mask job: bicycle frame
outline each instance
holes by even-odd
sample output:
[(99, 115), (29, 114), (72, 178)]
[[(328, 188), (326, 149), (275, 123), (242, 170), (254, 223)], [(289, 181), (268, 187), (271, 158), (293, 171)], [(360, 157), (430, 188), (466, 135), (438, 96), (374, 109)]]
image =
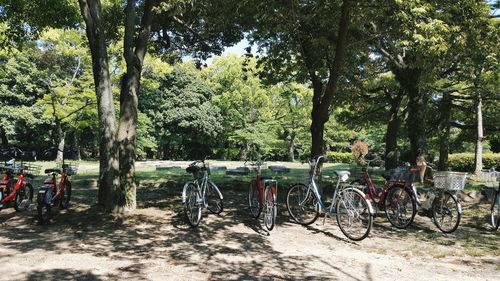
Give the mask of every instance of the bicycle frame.
[[(304, 198), (307, 199), (309, 195), (310, 190), (316, 198), (321, 208), (327, 210), (328, 208), (327, 214), (332, 215), (342, 215), (333, 212), (333, 208), (338, 200), (340, 200), (339, 195), (341, 191), (348, 189), (355, 189), (352, 187), (344, 187), (340, 185), (342, 180), (340, 176), (339, 176), (332, 198), (332, 202), (327, 208), (321, 197), (321, 195), (319, 192), (319, 186), (315, 179), (316, 171), (317, 173), (318, 164), (323, 156), (319, 156), (317, 160), (315, 161), (313, 170), (310, 178), (310, 182), (308, 186), (308, 190)], [(367, 201), (370, 214), (373, 215), (375, 212), (369, 201)], [(314, 163), (310, 162), (311, 166)], [(304, 205), (304, 202), (299, 203)]]
[[(193, 181), (190, 181), (186, 182), (183, 188), (182, 197), (182, 201), (183, 205), (185, 203), (187, 198), (186, 193), (186, 187), (191, 183), (195, 184), (198, 190), (197, 192), (198, 192), (199, 199), (203, 205), (205, 209), (208, 205), (206, 201), (206, 196), (205, 196), (208, 183), (211, 182), (208, 176), (208, 171), (204, 169), (203, 173), (204, 173), (202, 178), (201, 179), (201, 183), (199, 178)], [(222, 194), (218, 188), (214, 189), (217, 191), (221, 199), (223, 199), (223, 195)], [(214, 186), (216, 185), (212, 183)]]
[[(12, 189), (8, 195), (0, 200), (0, 205), (4, 205), (8, 203), (12, 203), (16, 194), (16, 193), (21, 187), (25, 187), (27, 183), (27, 180), (25, 180), (25, 174), (24, 169), (20, 169), (20, 171), (18, 179), (17, 179), (13, 189)], [(11, 176), (9, 177), (6, 173), (1, 180), (8, 180), (10, 181), (15, 179)]]
[(420, 201), (416, 199), (418, 199), (412, 182), (406, 182), (394, 181), (386, 180), (386, 181), (380, 193), (377, 193), (375, 186), (367, 169), (363, 170), (363, 177), (361, 181), (361, 184), (368, 187), (368, 193), (371, 198), (378, 207), (383, 207), (385, 198), (387, 191), (391, 186), (396, 185), (402, 185), (404, 189), (408, 189), (418, 204), (420, 204)]

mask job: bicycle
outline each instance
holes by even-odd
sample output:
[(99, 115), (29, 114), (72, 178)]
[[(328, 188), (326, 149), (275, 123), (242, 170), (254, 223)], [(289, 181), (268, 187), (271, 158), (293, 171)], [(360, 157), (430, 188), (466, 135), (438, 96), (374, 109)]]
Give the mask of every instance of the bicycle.
[(363, 240), (369, 235), (373, 222), (374, 211), (369, 201), (365, 198), (365, 194), (353, 186), (344, 184), (351, 174), (347, 171), (335, 171), (338, 177), (331, 203), (327, 208), (318, 191), (319, 186), (315, 179), (318, 172), (318, 167), (322, 159), (326, 159), (326, 155), (321, 155), (309, 160), (310, 170), (309, 185), (299, 183), (294, 185), (288, 190), (286, 203), (288, 211), (293, 220), (298, 223), (305, 226), (313, 223), (317, 220), (321, 208), (326, 209), (323, 224), (328, 215), (335, 215), (340, 229), (346, 237), (352, 240), (357, 241)]
[[(16, 158), (13, 158), (6, 162), (6, 167), (0, 167), (0, 171), (4, 173), (0, 182), (0, 210), (9, 207), (14, 207), (17, 212), (21, 212), (28, 209), (33, 199), (33, 187), (30, 181), (34, 179), (39, 170), (38, 166), (21, 162), (21, 165), (16, 165)], [(24, 155), (23, 151), (17, 148), (11, 148), (2, 152), (3, 156), (10, 155), (15, 157), (19, 154)], [(13, 176), (16, 174), (19, 175), (17, 179)]]
[(487, 169), (482, 171), (482, 173), (485, 178), (486, 186), (490, 187), (495, 187), (497, 182), (499, 187), (494, 190), (494, 198), (491, 205), (490, 210), (491, 214), (490, 221), (494, 230), (497, 231), (500, 224), (500, 173), (494, 169)]
[(259, 154), (257, 162), (249, 164), (256, 167), (256, 178), (251, 181), (249, 188), (248, 200), (250, 213), (253, 218), (258, 218), (263, 210), (264, 212), (263, 219), (265, 227), (270, 231), (274, 228), (277, 214), (277, 190), (278, 186), (277, 181), (272, 179), (272, 177), (264, 176), (261, 175), (261, 166), (264, 164)]
[(189, 223), (192, 227), (197, 227), (201, 219), (201, 214), (202, 208), (207, 208), (212, 214), (220, 214), (223, 210), (223, 195), (215, 184), (209, 179), (210, 171), (208, 164), (206, 164), (205, 160), (196, 161), (190, 164), (186, 169), (187, 173), (192, 173), (194, 177), (194, 181), (189, 181), (184, 184), (182, 195), (182, 201), (187, 219)]
[[(419, 212), (419, 215), (430, 217), (435, 225), (444, 233), (452, 233), (458, 228), (461, 218), (462, 208), (461, 206), (462, 200), (452, 193), (463, 190), (466, 180), (466, 173), (448, 171), (450, 172), (440, 171), (435, 173), (432, 180), (428, 181), (431, 185), (432, 189), (428, 193), (426, 201), (421, 204), (423, 211)], [(427, 169), (433, 169), (428, 166)]]
[[(62, 163), (55, 168), (47, 169), (43, 171), (51, 177), (43, 181), (43, 185), (39, 187), (37, 198), (37, 214), (39, 222), (43, 224), (48, 223), (51, 218), (52, 206), (56, 206), (60, 209), (66, 209), (69, 207), (72, 191), (72, 184), (68, 177), (75, 175), (77, 171), (77, 165), (65, 163), (64, 157)], [(57, 175), (61, 176), (56, 187)], [(54, 148), (49, 148), (48, 151)]]
[(386, 181), (380, 192), (378, 192), (373, 182), (370, 174), (367, 168), (372, 160), (365, 159), (367, 166), (362, 168), (363, 175), (361, 179), (351, 182), (359, 187), (363, 191), (379, 210), (384, 211), (389, 222), (395, 227), (401, 229), (405, 229), (413, 222), (416, 212), (416, 206), (418, 201), (416, 189), (412, 182), (418, 181), (419, 173), (418, 168), (414, 167), (400, 168), (391, 170), (383, 176)]

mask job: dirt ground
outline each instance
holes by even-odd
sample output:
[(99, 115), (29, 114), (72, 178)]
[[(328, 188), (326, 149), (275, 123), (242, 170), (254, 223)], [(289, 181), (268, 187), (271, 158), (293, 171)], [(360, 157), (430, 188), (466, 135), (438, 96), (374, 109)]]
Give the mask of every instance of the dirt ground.
[(323, 217), (309, 227), (303, 227), (291, 222), (284, 206), (280, 205), (277, 227), (270, 233), (264, 231), (259, 220), (250, 218), (246, 208), (244, 191), (225, 191), (225, 210), (219, 217), (204, 212), (199, 228), (191, 229), (185, 221), (180, 204), (180, 188), (167, 185), (138, 191), (139, 209), (133, 214), (118, 218), (102, 215), (90, 205), (89, 197), (95, 198), (96, 190), (88, 190), (84, 187), (74, 190), (74, 203), (69, 210), (57, 212), (49, 225), (37, 225), (34, 206), (25, 213), (17, 213), (12, 209), (1, 210), (0, 216), (0, 280), (398, 280), (402, 278), (413, 280), (500, 280), (500, 253), (499, 234), (491, 231), (486, 220), (487, 204), (465, 205), (464, 218), (457, 232), (451, 235), (442, 235), (428, 218), (417, 216), (413, 225), (406, 230), (396, 230), (382, 217), (377, 217), (369, 238), (359, 242), (348, 242), (339, 230), (335, 218), (328, 218), (323, 226)]

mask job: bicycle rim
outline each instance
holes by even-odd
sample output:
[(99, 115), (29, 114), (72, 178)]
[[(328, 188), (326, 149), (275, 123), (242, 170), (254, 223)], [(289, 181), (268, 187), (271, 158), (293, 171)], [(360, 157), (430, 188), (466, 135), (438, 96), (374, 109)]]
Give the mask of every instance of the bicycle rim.
[(195, 228), (199, 223), (201, 219), (201, 209), (200, 196), (195, 185), (193, 184), (189, 184), (186, 189), (185, 210), (186, 216), (190, 225)]
[(209, 181), (207, 184), (206, 198), (207, 202), (207, 207), (210, 212), (214, 214), (220, 214), (223, 210), (223, 201), (221, 196), (217, 188), (213, 183)]
[(433, 206), (432, 205), (433, 220), (434, 224), (444, 233), (449, 233), (453, 232), (457, 229), (460, 222), (461, 216), (457, 199), (449, 192), (445, 192), (442, 195), (434, 199)]
[(272, 192), (272, 189), (267, 187), (265, 190), (264, 212), (264, 224), (266, 228), (270, 231), (274, 228), (275, 224), (276, 212), (276, 208)]
[(498, 198), (494, 203), (494, 205), (491, 212), (491, 222), (494, 230), (498, 230), (498, 229), (500, 222), (500, 202), (498, 202)]
[(252, 217), (255, 218), (259, 217), (260, 214), (262, 210), (262, 205), (260, 204), (258, 187), (256, 181), (252, 180), (249, 187), (248, 202), (249, 206), (249, 210)]
[(359, 192), (353, 189), (346, 189), (339, 194), (339, 198), (336, 205), (337, 219), (339, 227), (346, 237), (352, 240), (357, 241), (363, 240), (369, 235), (373, 222), (373, 217), (369, 211), (368, 203), (365, 197)]
[(290, 188), (287, 194), (287, 200), (286, 202), (288, 211), (293, 220), (298, 223), (302, 225), (307, 225), (311, 224), (315, 222), (319, 215), (319, 203), (317, 199), (314, 195), (312, 191), (306, 186), (302, 184), (297, 184)]
[(386, 216), (391, 224), (395, 227), (400, 229), (404, 229), (408, 227), (413, 221), (416, 213), (416, 204), (413, 198), (408, 190), (403, 186), (397, 185), (389, 188), (385, 196), (384, 205)]

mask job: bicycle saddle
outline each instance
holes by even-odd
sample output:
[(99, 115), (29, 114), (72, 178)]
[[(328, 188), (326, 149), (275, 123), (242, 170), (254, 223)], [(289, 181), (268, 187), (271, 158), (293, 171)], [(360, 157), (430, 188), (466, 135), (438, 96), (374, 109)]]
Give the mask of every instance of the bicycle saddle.
[(272, 177), (270, 176), (261, 176), (261, 180), (272, 180)]
[(194, 166), (190, 166), (186, 168), (186, 172), (191, 173), (195, 173), (199, 172), (201, 168), (199, 166), (193, 165)]
[(59, 174), (62, 172), (58, 169), (45, 169), (45, 173), (47, 174), (51, 173), (55, 173)]
[(350, 172), (348, 171), (336, 171), (334, 172), (338, 175), (336, 176), (342, 177), (344, 175), (350, 176)]

